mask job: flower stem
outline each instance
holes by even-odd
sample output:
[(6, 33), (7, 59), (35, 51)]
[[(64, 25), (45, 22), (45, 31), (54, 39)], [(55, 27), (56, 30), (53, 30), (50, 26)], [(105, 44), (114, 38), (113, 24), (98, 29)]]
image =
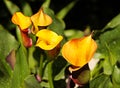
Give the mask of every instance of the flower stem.
[(44, 57), (43, 54), (41, 54), (40, 59), (40, 65), (39, 70), (39, 74), (42, 78), (42, 73), (43, 65), (43, 61)]
[(48, 65), (48, 80), (50, 87), (50, 88), (54, 88), (53, 83), (52, 72), (52, 68), (53, 60), (49, 62)]
[(17, 26), (16, 31), (16, 33), (18, 41), (22, 44), (22, 39), (20, 30), (19, 30)]

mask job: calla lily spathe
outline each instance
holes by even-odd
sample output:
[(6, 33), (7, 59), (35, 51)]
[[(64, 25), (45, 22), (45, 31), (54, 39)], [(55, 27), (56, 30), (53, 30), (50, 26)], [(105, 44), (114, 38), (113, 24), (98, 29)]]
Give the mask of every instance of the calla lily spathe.
[(51, 50), (57, 46), (61, 41), (63, 38), (63, 37), (58, 35), (54, 32), (50, 30), (46, 29), (41, 29), (43, 30), (38, 31), (36, 35), (38, 38), (36, 45), (37, 46), (44, 50)]
[(13, 14), (12, 19), (11, 19), (14, 24), (18, 25), (21, 33), (23, 45), (26, 47), (31, 47), (32, 45), (32, 39), (28, 36), (30, 29), (29, 28), (32, 23), (30, 17), (24, 15), (20, 12), (17, 12)]
[(42, 7), (37, 13), (32, 16), (31, 15), (31, 19), (33, 23), (35, 29), (31, 31), (34, 33), (36, 33), (40, 30), (39, 29), (38, 27), (43, 26), (47, 26), (51, 24), (52, 22), (52, 18), (48, 15), (44, 13)]
[(15, 24), (19, 26), (21, 30), (24, 30), (30, 26), (32, 22), (31, 21), (30, 17), (24, 15), (20, 12), (15, 12), (17, 13), (13, 14), (11, 21)]
[(70, 63), (75, 66), (81, 67), (88, 63), (90, 61), (94, 54), (97, 48), (97, 44), (96, 43), (92, 38), (92, 34), (88, 36), (84, 36), (83, 38), (73, 39), (64, 44), (62, 48), (62, 54), (65, 59)]

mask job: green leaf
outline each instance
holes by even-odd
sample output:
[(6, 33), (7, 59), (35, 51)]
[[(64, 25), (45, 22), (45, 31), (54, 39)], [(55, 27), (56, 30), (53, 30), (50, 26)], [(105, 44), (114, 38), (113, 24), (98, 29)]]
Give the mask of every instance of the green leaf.
[(66, 61), (65, 60), (62, 56), (58, 56), (58, 58), (54, 61), (53, 66), (53, 76), (55, 81), (57, 81), (65, 78), (65, 73), (64, 73), (67, 66), (68, 66)]
[(45, 0), (41, 7), (46, 8), (47, 7), (48, 8), (50, 4), (51, 0)]
[(113, 68), (109, 59), (111, 59), (106, 57), (103, 63), (103, 68), (104, 74), (111, 75), (113, 70)]
[(112, 81), (111, 83), (110, 76), (102, 74), (98, 76), (92, 80), (91, 80), (90, 84), (90, 88), (113, 88)]
[(7, 0), (3, 0), (6, 6), (10, 12), (12, 14), (13, 14), (18, 11), (20, 11), (19, 7), (12, 2), (13, 1)]
[(55, 17), (54, 13), (51, 9), (47, 8), (44, 8), (44, 12), (49, 15), (52, 19), (53, 20), (52, 24), (47, 28), (50, 29), (57, 33), (61, 35), (63, 35), (64, 29), (65, 29), (65, 25), (64, 21)]
[[(119, 86), (120, 88), (120, 68), (119, 68), (115, 65), (112, 76), (112, 79), (114, 86)], [(117, 88), (119, 87), (114, 87)]]
[(24, 81), (24, 88), (42, 88), (37, 80), (36, 80), (34, 75), (30, 75), (27, 77), (26, 78)]
[(0, 47), (1, 45), (0, 52), (0, 68), (3, 73), (10, 76), (12, 71), (10, 67), (6, 61), (7, 56), (8, 56), (11, 51), (17, 49), (19, 44), (16, 40), (13, 35), (12, 35), (7, 31), (3, 28), (1, 28), (0, 31)]
[(59, 19), (64, 19), (64, 18), (73, 7), (74, 7), (78, 0), (73, 0), (73, 1), (69, 3), (69, 4), (59, 11), (56, 15)]
[(0, 71), (0, 87), (3, 88), (9, 88), (10, 87), (10, 83), (9, 85), (10, 81), (10, 77), (3, 75)]
[(120, 14), (119, 14), (111, 20), (102, 30), (103, 31), (104, 31), (109, 28), (113, 28), (119, 25), (120, 25)]
[(16, 40), (14, 36), (9, 33), (9, 32), (4, 29), (5, 30), (0, 30), (0, 59), (5, 59), (13, 49), (17, 49), (17, 48), (19, 44)]
[(30, 6), (27, 2), (24, 2), (24, 4), (22, 8), (23, 13), (27, 16), (31, 16), (33, 14), (32, 11), (31, 7)]
[(68, 40), (75, 38), (79, 38), (83, 36), (85, 34), (83, 32), (76, 29), (67, 29), (69, 30), (65, 30), (64, 32), (65, 36), (69, 39)]
[(28, 59), (29, 67), (32, 73), (35, 73), (36, 72), (36, 68), (38, 64), (38, 63), (35, 59), (33, 55), (34, 51), (35, 51), (35, 47), (30, 47), (28, 50), (29, 56), (28, 54)]
[(30, 73), (27, 61), (27, 55), (25, 47), (21, 45), (16, 54), (16, 62), (15, 67), (13, 73), (11, 84), (11, 88), (19, 88), (23, 86), (23, 83), (25, 79)]
[(117, 26), (111, 30), (107, 31), (100, 35), (99, 41), (98, 44), (98, 52), (102, 54), (104, 57), (103, 57), (105, 62), (104, 63), (103, 68), (104, 66), (104, 72), (107, 73), (111, 73), (113, 69), (112, 67), (115, 65), (116, 61), (120, 58), (120, 53), (119, 55), (120, 50), (120, 46), (119, 48), (120, 42), (120, 35), (119, 37), (120, 29), (120, 25)]

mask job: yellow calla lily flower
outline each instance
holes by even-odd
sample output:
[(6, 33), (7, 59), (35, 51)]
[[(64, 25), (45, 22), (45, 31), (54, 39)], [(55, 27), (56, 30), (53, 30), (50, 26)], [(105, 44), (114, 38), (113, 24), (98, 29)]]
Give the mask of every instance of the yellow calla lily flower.
[(31, 19), (33, 23), (34, 27), (35, 25), (35, 30), (34, 28), (33, 33), (35, 32), (36, 33), (39, 31), (38, 26), (47, 26), (51, 24), (52, 22), (52, 18), (43, 12), (43, 11), (42, 7), (37, 13), (32, 16), (31, 15)]
[(30, 17), (26, 16), (25, 16), (20, 12), (15, 12), (17, 13), (13, 14), (12, 19), (11, 19), (13, 23), (19, 26), (21, 30), (23, 30), (27, 28), (31, 25), (31, 21)]
[(64, 44), (62, 48), (62, 54), (65, 59), (70, 63), (75, 66), (80, 66), (81, 67), (88, 63), (90, 61), (94, 54), (97, 48), (97, 44), (96, 43), (92, 38), (92, 34), (88, 36), (84, 36), (83, 38), (73, 39)]
[(54, 32), (50, 30), (46, 29), (41, 29), (43, 30), (38, 31), (36, 35), (38, 38), (36, 45), (37, 46), (44, 50), (51, 50), (57, 46), (63, 38), (63, 37), (58, 35)]

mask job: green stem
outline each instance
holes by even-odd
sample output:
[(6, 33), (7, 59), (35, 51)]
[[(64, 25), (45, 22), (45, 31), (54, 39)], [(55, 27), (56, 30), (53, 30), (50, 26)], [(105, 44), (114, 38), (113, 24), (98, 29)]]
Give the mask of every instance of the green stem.
[(40, 65), (39, 70), (39, 74), (42, 78), (42, 74), (43, 70), (42, 71), (43, 67), (43, 62), (44, 56), (45, 55), (41, 54), (40, 59)]
[(17, 26), (16, 31), (16, 33), (18, 41), (22, 44), (22, 39), (20, 30)]
[(53, 60), (49, 62), (48, 65), (48, 80), (50, 87), (50, 88), (54, 88), (53, 83), (52, 72), (52, 68)]

